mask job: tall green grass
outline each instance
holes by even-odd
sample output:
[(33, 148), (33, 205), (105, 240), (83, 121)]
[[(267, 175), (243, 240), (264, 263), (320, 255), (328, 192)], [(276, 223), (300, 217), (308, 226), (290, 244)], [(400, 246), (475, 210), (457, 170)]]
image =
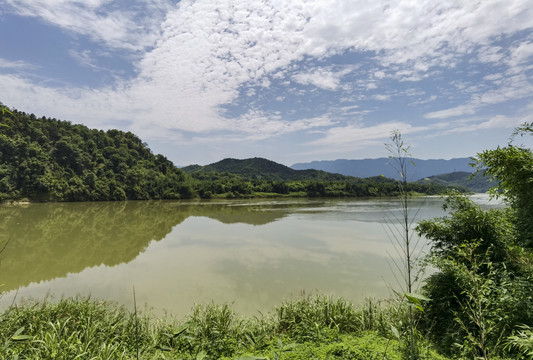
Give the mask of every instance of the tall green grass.
[[(29, 302), (5, 311), (0, 317), (0, 359), (137, 359), (137, 350), (141, 359), (368, 359), (401, 359), (401, 347), (391, 330), (391, 324), (401, 329), (403, 323), (407, 324), (407, 312), (401, 307), (368, 299), (363, 305), (356, 306), (344, 299), (319, 295), (301, 297), (283, 302), (270, 313), (253, 317), (240, 317), (226, 304), (195, 305), (187, 317), (180, 321), (171, 318), (157, 319), (146, 314), (136, 317), (135, 313), (111, 303), (85, 298), (73, 298), (50, 301)], [(441, 358), (433, 352), (428, 352), (427, 359), (437, 359)]]

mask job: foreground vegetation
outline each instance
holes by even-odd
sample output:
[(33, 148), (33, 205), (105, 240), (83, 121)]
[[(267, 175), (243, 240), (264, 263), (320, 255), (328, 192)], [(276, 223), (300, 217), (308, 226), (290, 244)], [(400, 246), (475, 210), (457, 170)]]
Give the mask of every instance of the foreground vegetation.
[[(130, 359), (134, 358), (147, 359), (336, 359), (402, 359), (405, 352), (405, 343), (391, 331), (391, 324), (403, 332), (407, 317), (406, 307), (395, 303), (382, 304), (369, 300), (364, 305), (357, 307), (345, 300), (322, 296), (300, 298), (284, 302), (268, 314), (245, 318), (237, 316), (228, 305), (200, 305), (193, 308), (190, 314), (181, 321), (173, 319), (155, 320), (146, 315), (137, 317), (134, 312), (108, 303), (87, 299), (63, 299), (57, 302), (39, 302), (11, 308), (0, 317), (0, 343), (5, 344), (0, 350), (0, 357), (7, 359), (17, 358), (24, 359)], [(447, 359), (432, 350), (428, 342), (422, 339), (420, 343), (420, 359)]]
[[(400, 294), (397, 301), (386, 303), (367, 302), (358, 308), (345, 300), (321, 296), (297, 299), (283, 303), (270, 314), (241, 319), (226, 305), (203, 305), (195, 307), (183, 322), (173, 319), (155, 320), (106, 303), (84, 299), (65, 299), (55, 303), (39, 302), (9, 309), (0, 316), (0, 354), (3, 358), (106, 359), (350, 359), (487, 359), (533, 359), (533, 180), (533, 151), (512, 144), (478, 154), (476, 160), (480, 169), (497, 183), (491, 194), (502, 197), (509, 205), (504, 209), (486, 211), (458, 193), (452, 194), (445, 203), (449, 216), (420, 222), (415, 230), (432, 242), (431, 252), (426, 261), (437, 270), (427, 278), (420, 294)], [(0, 139), (0, 152), (4, 161), (0, 166), (0, 196), (24, 196), (46, 200), (90, 200), (144, 198), (235, 196), (282, 194), (289, 196), (395, 195), (398, 183), (389, 179), (353, 180), (291, 180), (245, 179), (236, 174), (195, 171), (190, 176), (160, 156), (153, 156), (135, 135), (114, 130), (105, 133), (48, 119), (40, 120), (16, 113), (19, 121), (5, 122)], [(406, 201), (405, 229), (408, 229), (408, 197), (414, 190), (403, 181), (401, 191)], [(514, 135), (533, 135), (533, 124), (523, 124)], [(61, 132), (76, 129), (67, 142)], [(408, 245), (405, 255), (409, 263), (411, 251)], [(35, 124), (46, 124), (46, 132)], [(95, 145), (100, 139), (105, 147)], [(94, 147), (86, 152), (82, 146)]]
[[(494, 179), (498, 185), (491, 190), (492, 195), (501, 197), (509, 204), (505, 209), (483, 210), (468, 199), (456, 194), (449, 197), (444, 207), (451, 211), (448, 217), (419, 222), (417, 229), (419, 233), (432, 241), (432, 252), (427, 261), (439, 270), (427, 278), (423, 291), (429, 300), (425, 306), (419, 329), (427, 333), (432, 341), (442, 353), (476, 359), (490, 359), (501, 357), (533, 359), (533, 260), (533, 153), (531, 149), (511, 144), (482, 152), (476, 158), (479, 168)], [(514, 135), (533, 136), (533, 122), (518, 127)]]

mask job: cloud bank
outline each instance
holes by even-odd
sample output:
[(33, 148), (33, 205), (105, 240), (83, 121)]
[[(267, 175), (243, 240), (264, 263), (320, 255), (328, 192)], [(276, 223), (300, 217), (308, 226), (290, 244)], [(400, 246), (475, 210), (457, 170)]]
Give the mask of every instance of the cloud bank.
[[(5, 103), (41, 114), (51, 114), (97, 127), (112, 127), (118, 124), (150, 139), (193, 141), (209, 136), (234, 141), (245, 139), (255, 141), (300, 132), (312, 134), (304, 143), (318, 151), (336, 145), (349, 148), (349, 139), (370, 142), (385, 138), (393, 127), (408, 133), (421, 133), (430, 129), (467, 132), (490, 128), (509, 127), (511, 116), (496, 114), (488, 121), (478, 116), (493, 106), (521, 100), (532, 102), (533, 10), (530, 1), (515, 0), (453, 1), (358, 1), (295, 0), (291, 1), (243, 0), (183, 0), (175, 4), (169, 1), (146, 0), (134, 2), (103, 0), (74, 1), (62, 0), (6, 0), (4, 12), (42, 22), (72, 34), (90, 39), (95, 49), (67, 51), (82, 67), (97, 68), (94, 55), (97, 51), (126, 54), (134, 66), (134, 75), (99, 88), (68, 85), (59, 87), (35, 80), (36, 66), (27, 60), (0, 59), (1, 100)], [(400, 94), (420, 106), (433, 104), (410, 122), (393, 115), (379, 120), (368, 116), (378, 109), (373, 102), (392, 103)], [(466, 125), (459, 130), (451, 126), (461, 126), (460, 117), (479, 117), (477, 125)], [(306, 106), (313, 109), (314, 114), (298, 113)], [(227, 111), (238, 102), (243, 104), (236, 112)], [(478, 69), (483, 68), (483, 76), (476, 78)], [(316, 99), (324, 99), (320, 107)], [(352, 117), (355, 107), (359, 113)]]

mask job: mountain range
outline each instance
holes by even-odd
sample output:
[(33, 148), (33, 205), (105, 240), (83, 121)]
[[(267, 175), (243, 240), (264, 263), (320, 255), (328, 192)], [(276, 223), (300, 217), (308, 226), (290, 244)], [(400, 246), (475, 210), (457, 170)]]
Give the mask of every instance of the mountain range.
[[(351, 160), (341, 159), (329, 161), (314, 161), (306, 163), (296, 163), (290, 167), (295, 170), (313, 169), (350, 176), (359, 177), (363, 178), (383, 175), (383, 176), (398, 179), (398, 172), (389, 158), (378, 158), (372, 159)], [(469, 158), (455, 158), (450, 160), (438, 159), (425, 160), (413, 158), (409, 160), (409, 164), (407, 170), (407, 181), (414, 181), (432, 176), (456, 172), (465, 172), (472, 173), (474, 168), (469, 164), (473, 161)]]
[[(355, 160), (316, 161), (308, 163), (298, 163), (289, 167), (267, 159), (255, 157), (257, 158), (240, 159), (228, 158), (205, 166), (191, 165), (181, 168), (186, 172), (191, 174), (226, 173), (235, 174), (250, 179), (276, 180), (280, 181), (301, 180), (335, 181), (344, 180), (355, 177), (362, 178), (373, 178), (377, 177), (398, 178), (398, 174), (389, 158)], [(475, 192), (486, 192), (492, 185), (480, 172), (472, 176), (473, 170), (470, 158), (458, 158), (449, 160), (432, 160), (410, 159), (408, 166), (408, 180), (423, 183), (433, 183), (445, 186), (461, 186)]]

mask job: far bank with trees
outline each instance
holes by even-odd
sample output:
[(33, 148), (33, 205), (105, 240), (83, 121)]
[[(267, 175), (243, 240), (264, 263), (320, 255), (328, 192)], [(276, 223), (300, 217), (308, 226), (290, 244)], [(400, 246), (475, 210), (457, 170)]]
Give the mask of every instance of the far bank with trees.
[[(214, 166), (178, 168), (162, 154), (155, 155), (142, 140), (132, 133), (115, 130), (98, 130), (60, 120), (36, 116), (2, 106), (0, 117), (0, 201), (99, 201), (210, 198), (277, 197), (354, 197), (397, 196), (397, 180), (382, 177), (360, 178), (314, 170), (295, 170), (268, 160), (257, 158), (244, 160), (226, 159), (218, 163), (223, 168)], [(413, 183), (408, 184), (408, 191), (432, 195), (442, 193), (448, 186), (431, 183)]]

